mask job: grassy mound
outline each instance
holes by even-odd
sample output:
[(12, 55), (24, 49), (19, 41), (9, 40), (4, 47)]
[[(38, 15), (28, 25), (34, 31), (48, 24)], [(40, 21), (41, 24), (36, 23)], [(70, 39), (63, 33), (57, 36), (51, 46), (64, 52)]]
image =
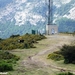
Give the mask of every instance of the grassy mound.
[(19, 61), (19, 57), (17, 57), (17, 56), (10, 53), (6, 51), (0, 51), (0, 72), (4, 72), (13, 70), (13, 64), (15, 64), (18, 59)]
[(48, 59), (56, 60), (60, 60), (64, 59), (64, 63), (69, 64), (70, 63), (75, 64), (75, 46), (73, 45), (74, 46), (70, 45), (65, 45), (59, 50), (61, 51), (53, 52), (53, 53), (48, 55)]
[(51, 59), (56, 61), (63, 60), (64, 59), (62, 55), (55, 53), (50, 54), (48, 55), (48, 59)]
[(12, 71), (13, 69), (13, 68), (12, 64), (2, 61), (0, 61), (0, 72)]
[(19, 56), (18, 58), (17, 56), (10, 53), (6, 51), (0, 51), (0, 60), (4, 60), (2, 59), (6, 60), (10, 60), (11, 59), (16, 61), (19, 60)]
[(14, 35), (10, 36), (10, 38), (2, 40), (0, 43), (0, 50), (6, 50), (19, 49), (30, 48), (34, 48), (34, 45), (32, 44), (37, 43), (37, 41), (44, 39), (45, 39), (45, 36), (41, 35), (35, 35), (31, 34), (27, 34), (22, 36), (18, 35)]
[(75, 46), (65, 45), (61, 48), (61, 53), (64, 57), (65, 60), (63, 61), (68, 64), (68, 63), (72, 63), (75, 64)]

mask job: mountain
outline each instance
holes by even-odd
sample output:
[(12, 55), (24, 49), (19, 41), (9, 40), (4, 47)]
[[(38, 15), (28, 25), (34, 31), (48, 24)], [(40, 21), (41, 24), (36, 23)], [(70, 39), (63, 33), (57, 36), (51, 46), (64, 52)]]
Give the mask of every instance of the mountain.
[[(13, 34), (18, 34), (22, 35), (26, 33), (31, 33), (31, 30), (37, 30), (41, 32), (45, 32), (45, 27), (47, 23), (47, 19), (48, 7), (48, 0), (39, 0), (41, 1), (37, 0), (0, 0), (0, 38), (7, 38)], [(71, 21), (75, 21), (74, 18), (75, 18), (74, 14), (75, 10), (75, 0), (54, 0), (53, 5), (53, 22), (57, 24), (59, 26), (59, 30), (60, 32), (63, 31), (63, 32), (65, 31), (69, 31), (67, 27), (67, 29), (64, 29), (64, 27), (66, 27), (66, 24), (68, 23), (66, 23), (63, 25), (61, 20), (66, 17), (67, 22), (68, 22), (70, 18), (70, 20), (72, 23), (73, 24), (75, 23)], [(75, 28), (73, 28), (74, 25), (71, 26), (70, 24), (70, 26), (72, 30), (70, 30), (72, 33), (75, 29)], [(62, 25), (63, 27), (64, 26), (63, 29), (62, 30)], [(64, 23), (64, 20), (63, 21)]]
[[(59, 32), (74, 32), (75, 31), (75, 14), (74, 14), (75, 13), (75, 0), (67, 0), (67, 3), (65, 5), (64, 0), (63, 3), (59, 3), (59, 5), (57, 7), (55, 12), (55, 14), (54, 14), (55, 20), (54, 21), (56, 21), (56, 24), (59, 25)], [(63, 3), (64, 3), (64, 4)], [(61, 5), (60, 5), (61, 4)]]

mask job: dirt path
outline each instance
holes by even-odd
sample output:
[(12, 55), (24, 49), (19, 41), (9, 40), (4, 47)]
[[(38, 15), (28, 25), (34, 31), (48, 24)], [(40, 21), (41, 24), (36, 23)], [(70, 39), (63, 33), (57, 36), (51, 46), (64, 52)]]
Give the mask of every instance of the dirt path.
[(61, 68), (63, 67), (56, 66), (52, 64), (47, 63), (46, 61), (40, 58), (41, 56), (46, 55), (55, 51), (58, 49), (59, 49), (65, 44), (70, 44), (74, 39), (74, 37), (73, 36), (69, 36), (63, 35), (64, 36), (60, 35), (56, 35), (52, 36), (47, 36), (47, 42), (48, 40), (51, 41), (49, 40), (53, 41), (52, 40), (57, 42), (50, 44), (49, 43), (47, 49), (41, 51), (36, 54), (33, 55), (28, 57), (27, 60), (23, 60), (22, 63), (24, 66), (31, 68), (49, 68), (50, 66), (50, 68), (58, 70), (62, 72), (63, 71), (70, 71), (74, 73), (75, 73), (75, 71), (73, 70), (68, 70), (65, 68)]

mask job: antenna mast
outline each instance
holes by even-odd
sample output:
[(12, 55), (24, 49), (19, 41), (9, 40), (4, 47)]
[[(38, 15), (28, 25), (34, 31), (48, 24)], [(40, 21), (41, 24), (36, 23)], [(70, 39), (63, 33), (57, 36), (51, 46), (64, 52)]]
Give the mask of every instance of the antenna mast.
[(53, 1), (52, 0), (48, 0), (48, 25), (51, 25), (53, 21), (53, 13), (52, 15), (53, 11), (52, 13), (53, 8), (52, 10), (53, 5)]

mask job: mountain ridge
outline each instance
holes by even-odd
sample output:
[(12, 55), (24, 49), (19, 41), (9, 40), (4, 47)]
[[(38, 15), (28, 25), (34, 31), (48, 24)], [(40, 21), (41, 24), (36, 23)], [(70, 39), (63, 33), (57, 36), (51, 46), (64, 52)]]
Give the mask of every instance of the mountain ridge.
[[(37, 30), (41, 32), (45, 32), (45, 27), (47, 23), (47, 16), (48, 10), (47, 1), (43, 0), (42, 1), (36, 0), (37, 1), (33, 0), (18, 0), (14, 1), (16, 0), (9, 1), (9, 0), (7, 1), (5, 0), (6, 4), (5, 4), (0, 7), (0, 12), (1, 10), (0, 15), (0, 27), (1, 25), (0, 30), (0, 37), (2, 38), (6, 38), (12, 35), (13, 34), (20, 34), (22, 35), (28, 32), (31, 33), (32, 28), (33, 29)], [(61, 26), (59, 23), (59, 19), (66, 17), (68, 19), (73, 19), (74, 21), (75, 17), (74, 15), (73, 17), (75, 10), (72, 9), (75, 9), (75, 2), (74, 2), (75, 0), (65, 0), (67, 1), (61, 0), (62, 1), (57, 0), (55, 2), (54, 0), (53, 9), (53, 16), (54, 14), (53, 19), (54, 17), (53, 22), (56, 23), (59, 27), (59, 31)], [(74, 30), (75, 29), (71, 30), (74, 31)], [(72, 11), (74, 12), (71, 12)]]

